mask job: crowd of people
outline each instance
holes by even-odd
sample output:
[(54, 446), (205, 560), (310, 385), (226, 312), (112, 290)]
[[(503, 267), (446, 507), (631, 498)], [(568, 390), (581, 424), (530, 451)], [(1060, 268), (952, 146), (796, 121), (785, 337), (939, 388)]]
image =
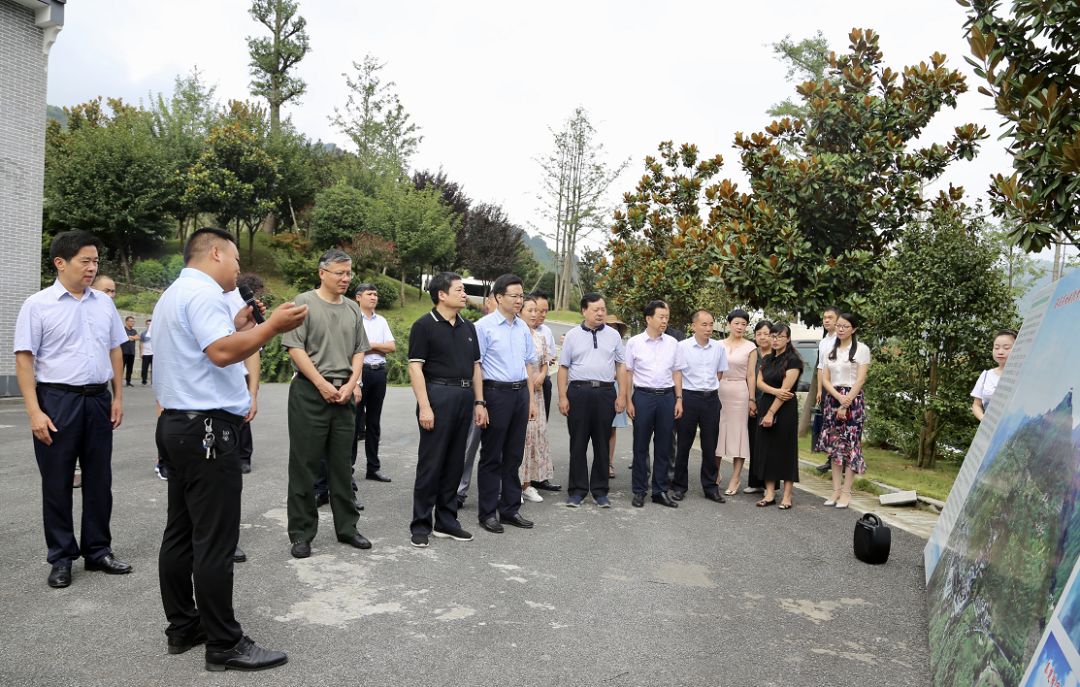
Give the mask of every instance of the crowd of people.
[[(144, 381), (152, 363), (158, 414), (156, 442), (161, 477), (168, 479), (168, 507), (158, 564), (169, 654), (179, 654), (205, 643), (207, 670), (268, 668), (288, 661), (285, 653), (263, 648), (244, 635), (232, 607), (233, 564), (246, 559), (239, 545), (241, 479), (251, 468), (251, 422), (257, 411), (260, 348), (278, 334), (296, 370), (288, 394), (288, 533), (294, 558), (310, 557), (319, 522), (317, 508), (329, 502), (337, 541), (362, 550), (372, 545), (357, 529), (361, 509), (353, 468), (363, 441), (366, 480), (389, 482), (379, 460), (382, 407), (386, 392), (386, 357), (397, 347), (372, 284), (360, 284), (353, 299), (346, 295), (353, 280), (351, 257), (340, 250), (328, 250), (317, 263), (319, 286), (265, 314), (256, 277), (239, 284), (239, 252), (229, 232), (201, 228), (184, 245), (185, 268), (160, 299), (142, 334), (116, 313), (112, 280), (95, 282), (100, 244), (92, 234), (78, 231), (58, 234), (50, 248), (56, 283), (27, 299), (19, 313), (14, 342), (18, 382), (27, 410), (42, 483), (44, 528), (52, 588), (72, 584), (72, 562), (83, 557), (86, 570), (125, 575), (133, 570), (111, 550), (111, 434), (123, 422), (123, 388), (130, 385), (132, 362), (125, 346), (143, 345)], [(626, 325), (608, 314), (603, 295), (589, 292), (580, 299), (581, 322), (566, 333), (559, 348), (545, 320), (550, 303), (542, 293), (526, 293), (521, 278), (508, 273), (495, 280), (482, 317), (475, 324), (461, 314), (469, 302), (460, 275), (444, 271), (426, 285), (434, 307), (411, 326), (407, 362), (419, 433), (410, 535), (415, 547), (428, 547), (431, 537), (463, 541), (474, 539), (458, 520), (476, 469), (477, 525), (491, 534), (535, 527), (521, 507), (544, 499), (540, 492), (560, 492), (548, 437), (553, 375), (570, 437), (565, 506), (610, 508), (616, 429), (633, 420), (632, 505), (677, 508), (690, 492), (689, 465), (693, 442), (700, 436), (700, 487), (705, 498), (721, 504), (739, 492), (744, 466), (749, 474), (744, 493), (761, 495), (757, 507), (793, 508), (793, 484), (799, 480), (795, 387), (804, 366), (787, 324), (758, 321), (747, 339), (752, 316), (739, 308), (727, 314), (727, 337), (714, 339), (715, 315), (704, 309), (692, 314), (690, 337), (669, 326), (670, 307), (658, 298), (643, 307), (643, 332), (626, 339)], [(821, 426), (815, 448), (828, 454), (834, 492), (824, 505), (848, 508), (855, 476), (866, 472), (862, 443), (869, 348), (858, 340), (858, 318), (829, 307), (818, 361)], [(1017, 334), (1002, 330), (993, 343), (997, 368), (982, 373), (973, 392), (973, 411), (981, 420)], [(77, 540), (72, 517), (72, 490), (77, 463), (84, 472), (82, 526)], [(727, 457), (732, 471), (725, 482), (720, 468)]]

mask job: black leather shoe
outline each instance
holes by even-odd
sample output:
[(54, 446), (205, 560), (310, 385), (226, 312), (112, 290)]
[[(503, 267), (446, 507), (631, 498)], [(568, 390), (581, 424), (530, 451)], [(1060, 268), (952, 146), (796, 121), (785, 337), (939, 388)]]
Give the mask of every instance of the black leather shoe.
[(288, 659), (284, 652), (268, 650), (256, 645), (249, 637), (244, 636), (234, 648), (224, 651), (206, 651), (205, 662), (205, 670), (217, 672), (229, 669), (251, 671), (272, 668), (286, 663)]
[(490, 517), (485, 520), (480, 521), (480, 526), (484, 529), (492, 533), (503, 533), (504, 529), (496, 517)]
[(832, 464), (831, 460), (826, 460), (826, 462), (816, 467), (815, 470), (821, 474), (827, 473), (831, 471)]
[(535, 489), (557, 492), (562, 490), (562, 486), (549, 480), (545, 480), (541, 481), (532, 481), (531, 484)]
[(247, 557), (244, 551), (238, 546), (237, 546), (234, 552), (233, 557), (233, 562), (238, 563), (247, 562)]
[(168, 654), (175, 655), (184, 653), (196, 646), (205, 643), (207, 638), (205, 632), (199, 627), (187, 634), (178, 636), (169, 636), (167, 639), (167, 648)]
[(388, 483), (392, 481), (392, 479), (384, 475), (378, 471), (372, 472), (366, 472), (366, 479), (371, 481), (384, 482)]
[(652, 495), (652, 501), (670, 508), (678, 508), (678, 503), (671, 499), (665, 491)]
[(329, 503), (329, 496), (328, 492), (323, 494), (316, 494), (315, 500), (317, 508)]
[(304, 541), (296, 541), (292, 543), (291, 554), (294, 558), (308, 558), (311, 554), (311, 548), (309, 543)]
[(70, 586), (72, 580), (71, 567), (69, 562), (54, 564), (48, 577), (47, 582), (50, 587), (57, 588), (65, 588)]
[(524, 529), (530, 529), (534, 527), (534, 522), (526, 519), (519, 512), (511, 516), (501, 518), (501, 523)]
[(101, 571), (110, 574), (127, 574), (132, 572), (132, 567), (128, 564), (118, 560), (111, 553), (97, 561), (85, 560), (85, 569), (88, 571)]
[(370, 541), (358, 533), (354, 535), (346, 537), (338, 537), (338, 541), (349, 545), (359, 549), (369, 549), (373, 546)]
[(673, 490), (670, 497), (676, 501), (681, 501), (685, 498), (686, 492), (678, 490)]
[(639, 508), (643, 507), (645, 499), (645, 493), (635, 493), (632, 500), (632, 506)]
[(704, 497), (715, 502), (720, 503), (726, 503), (726, 499), (724, 497), (720, 492), (716, 491), (717, 492), (706, 492)]

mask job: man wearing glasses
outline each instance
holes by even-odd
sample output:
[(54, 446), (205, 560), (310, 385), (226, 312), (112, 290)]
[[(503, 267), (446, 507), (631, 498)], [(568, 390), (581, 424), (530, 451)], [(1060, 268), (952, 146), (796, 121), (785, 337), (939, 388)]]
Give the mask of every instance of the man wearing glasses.
[(310, 543), (317, 533), (318, 515), (313, 484), (319, 471), (320, 461), (325, 455), (330, 500), (337, 540), (360, 549), (368, 549), (372, 544), (356, 530), (359, 512), (351, 487), (351, 459), (355, 426), (354, 393), (361, 378), (365, 352), (370, 349), (358, 304), (344, 296), (353, 277), (351, 257), (340, 249), (330, 249), (319, 260), (320, 287), (297, 296), (295, 303), (308, 306), (308, 315), (303, 324), (281, 338), (297, 371), (290, 385), (288, 404), (288, 422), (290, 442), (287, 511), (292, 557), (305, 558), (311, 555)]

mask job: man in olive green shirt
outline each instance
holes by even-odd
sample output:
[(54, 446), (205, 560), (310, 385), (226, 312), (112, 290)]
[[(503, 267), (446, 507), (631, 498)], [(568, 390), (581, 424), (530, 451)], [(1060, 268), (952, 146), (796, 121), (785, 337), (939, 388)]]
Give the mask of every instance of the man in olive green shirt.
[(311, 554), (310, 544), (317, 532), (318, 515), (313, 486), (322, 458), (326, 458), (330, 502), (338, 541), (366, 550), (372, 544), (356, 531), (359, 513), (351, 486), (351, 459), (355, 426), (355, 400), (362, 393), (358, 385), (362, 373), (364, 354), (370, 348), (358, 304), (343, 297), (352, 279), (351, 258), (341, 250), (333, 249), (322, 255), (319, 264), (320, 287), (295, 297), (294, 303), (308, 305), (308, 317), (302, 325), (283, 336), (282, 340), (297, 371), (290, 386), (288, 402), (289, 456), (287, 515), (292, 557), (305, 558)]

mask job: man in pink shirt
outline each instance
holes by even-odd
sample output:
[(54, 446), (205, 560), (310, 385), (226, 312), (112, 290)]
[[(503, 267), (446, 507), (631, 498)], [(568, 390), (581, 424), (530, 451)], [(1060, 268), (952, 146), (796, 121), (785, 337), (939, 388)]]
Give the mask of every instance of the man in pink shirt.
[(653, 442), (653, 459), (651, 489), (653, 502), (675, 509), (678, 505), (667, 493), (672, 444), (671, 440), (675, 420), (682, 415), (682, 372), (686, 367), (684, 356), (675, 339), (664, 333), (669, 320), (669, 309), (665, 301), (653, 300), (644, 309), (646, 331), (629, 339), (626, 346), (626, 367), (631, 381), (624, 393), (628, 395), (627, 412), (633, 420), (633, 507), (643, 507), (649, 483), (649, 440)]

